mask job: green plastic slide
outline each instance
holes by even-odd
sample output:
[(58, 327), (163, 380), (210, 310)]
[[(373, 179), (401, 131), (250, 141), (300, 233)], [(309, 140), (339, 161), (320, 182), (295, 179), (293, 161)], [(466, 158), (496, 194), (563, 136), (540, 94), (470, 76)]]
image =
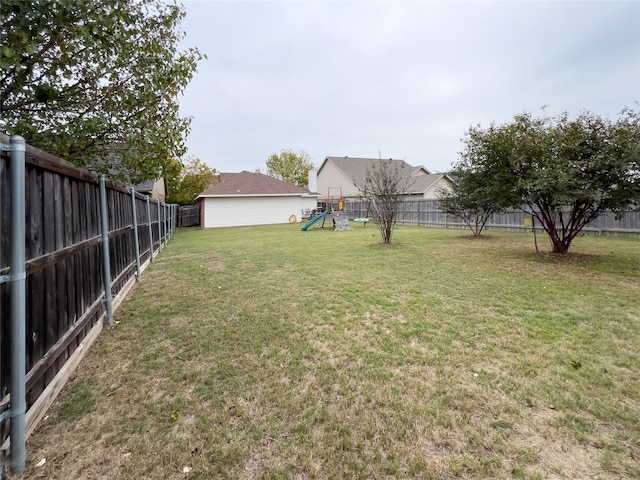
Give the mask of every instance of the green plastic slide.
[(301, 228), (302, 231), (307, 231), (307, 229), (313, 225), (319, 220), (324, 218), (331, 214), (328, 210), (314, 217)]

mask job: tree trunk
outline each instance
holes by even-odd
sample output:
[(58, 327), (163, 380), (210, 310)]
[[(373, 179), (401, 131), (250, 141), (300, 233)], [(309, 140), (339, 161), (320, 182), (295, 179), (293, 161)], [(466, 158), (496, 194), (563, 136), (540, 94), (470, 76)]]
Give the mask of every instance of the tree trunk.
[(560, 254), (564, 254), (568, 253), (570, 246), (575, 234), (565, 235), (562, 239), (558, 234), (558, 230), (553, 229), (553, 234), (549, 234), (553, 249), (553, 253)]

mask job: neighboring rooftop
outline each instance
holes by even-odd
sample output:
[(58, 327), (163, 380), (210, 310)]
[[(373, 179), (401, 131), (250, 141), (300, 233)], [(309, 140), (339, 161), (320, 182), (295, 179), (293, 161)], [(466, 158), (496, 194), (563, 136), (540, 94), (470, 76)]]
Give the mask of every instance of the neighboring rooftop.
[(221, 181), (211, 186), (199, 195), (199, 197), (224, 196), (230, 196), (235, 195), (239, 196), (254, 195), (309, 195), (311, 194), (307, 188), (302, 187), (288, 183), (260, 173), (253, 173), (246, 171), (234, 174), (228, 173), (221, 174)]
[(370, 170), (379, 165), (381, 161), (391, 161), (393, 166), (398, 168), (405, 177), (422, 175), (431, 173), (428, 169), (422, 166), (414, 167), (403, 160), (391, 159), (362, 158), (354, 157), (341, 157), (327, 156), (320, 169), (325, 165), (326, 161), (330, 161), (340, 169), (347, 176), (358, 184), (365, 179), (367, 170)]

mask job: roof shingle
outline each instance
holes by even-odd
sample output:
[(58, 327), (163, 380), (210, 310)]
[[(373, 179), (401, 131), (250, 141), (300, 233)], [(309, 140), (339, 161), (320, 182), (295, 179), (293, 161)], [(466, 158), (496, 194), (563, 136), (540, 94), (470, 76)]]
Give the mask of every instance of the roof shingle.
[[(421, 193), (443, 176), (440, 174), (432, 174), (429, 170), (422, 166), (414, 167), (403, 160), (391, 159), (359, 158), (353, 157), (339, 157), (329, 156), (325, 159), (332, 162), (337, 167), (350, 179), (354, 182), (354, 185), (360, 188), (365, 184), (367, 173), (380, 165), (381, 161), (391, 161), (392, 167), (398, 169), (402, 177), (407, 179), (409, 191), (405, 193)], [(415, 175), (421, 168), (428, 174)]]
[(279, 180), (269, 176), (258, 173), (253, 173), (245, 171), (235, 174), (224, 174), (222, 181), (211, 186), (199, 195), (199, 197), (237, 195), (235, 196), (254, 195), (309, 195), (310, 193), (308, 189)]

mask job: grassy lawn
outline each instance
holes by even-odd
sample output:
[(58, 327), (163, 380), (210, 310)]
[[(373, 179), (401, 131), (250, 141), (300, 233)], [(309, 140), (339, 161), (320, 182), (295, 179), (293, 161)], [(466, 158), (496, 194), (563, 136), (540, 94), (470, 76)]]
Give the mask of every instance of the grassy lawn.
[[(104, 331), (28, 445), (28, 478), (172, 479), (499, 478), (510, 479), (619, 479), (640, 477), (640, 239), (580, 237), (566, 259), (534, 253), (531, 234), (490, 231), (486, 240), (472, 240), (464, 230), (400, 227), (394, 235), (395, 247), (380, 247), (376, 227), (357, 225), (349, 233), (315, 229), (301, 233), (299, 224), (210, 230), (180, 229), (116, 313), (117, 327)], [(46, 456), (44, 467), (33, 466)]]

